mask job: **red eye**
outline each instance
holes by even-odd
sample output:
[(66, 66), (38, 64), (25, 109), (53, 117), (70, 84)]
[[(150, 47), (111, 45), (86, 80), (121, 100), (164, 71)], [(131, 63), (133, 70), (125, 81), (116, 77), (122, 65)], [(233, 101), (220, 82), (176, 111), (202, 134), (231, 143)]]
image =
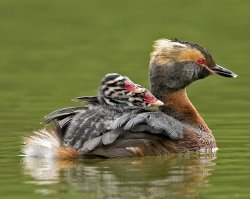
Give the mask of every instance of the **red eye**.
[(204, 64), (205, 63), (205, 59), (203, 58), (199, 58), (197, 61), (198, 64)]

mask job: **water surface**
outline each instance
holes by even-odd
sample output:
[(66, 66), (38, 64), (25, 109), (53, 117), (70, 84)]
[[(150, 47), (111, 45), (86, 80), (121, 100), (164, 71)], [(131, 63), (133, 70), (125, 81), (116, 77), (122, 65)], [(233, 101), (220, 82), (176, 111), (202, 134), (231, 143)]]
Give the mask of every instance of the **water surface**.
[[(250, 73), (248, 61), (249, 55), (250, 28), (249, 24), (250, 12), (250, 4), (248, 0), (236, 1), (230, 0), (194, 1), (190, 2), (182, 1), (145, 0), (131, 1), (100, 0), (71, 2), (64, 0), (58, 1), (0, 0), (0, 104), (0, 128), (1, 132), (0, 147), (0, 194), (4, 198), (135, 198), (250, 198), (250, 192), (250, 158), (249, 107), (250, 95), (249, 91)], [(107, 72), (117, 72), (128, 76), (134, 81), (148, 88), (148, 65), (152, 42), (161, 37), (178, 38), (197, 42), (207, 47), (220, 65), (226, 66), (239, 75), (238, 79), (228, 79), (220, 77), (210, 77), (196, 82), (188, 88), (190, 98), (215, 135), (219, 149), (215, 156), (192, 154), (183, 154), (166, 157), (154, 157), (101, 160), (84, 160), (77, 162), (54, 161), (24, 158), (19, 156), (23, 136), (28, 135), (34, 130), (42, 127), (41, 123), (43, 116), (56, 109), (77, 104), (69, 101), (73, 98), (82, 95), (95, 95), (100, 80)]]

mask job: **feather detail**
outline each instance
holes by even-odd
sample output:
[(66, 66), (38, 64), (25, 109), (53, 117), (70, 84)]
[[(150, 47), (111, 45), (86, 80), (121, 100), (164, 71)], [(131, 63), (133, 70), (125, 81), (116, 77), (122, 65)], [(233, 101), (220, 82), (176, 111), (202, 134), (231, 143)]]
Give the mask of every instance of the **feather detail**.
[(162, 115), (160, 114), (161, 112), (156, 113), (148, 113), (149, 117), (147, 117), (147, 124), (152, 127), (154, 128), (154, 130), (167, 136), (171, 139), (182, 139), (183, 137), (183, 130), (184, 126), (177, 120), (173, 118), (166, 115)]
[(171, 139), (182, 139), (183, 137), (183, 130), (185, 125), (184, 125), (177, 120), (159, 111), (155, 112), (146, 112), (142, 113), (138, 112), (136, 114), (135, 110), (134, 112), (126, 114), (122, 116), (117, 119), (111, 124), (110, 129), (114, 129), (121, 128), (128, 131), (129, 130), (133, 132), (138, 132), (147, 131), (154, 134), (162, 134), (170, 138)]
[(61, 141), (62, 143), (60, 136), (54, 131), (49, 131), (45, 129), (41, 129), (41, 130), (33, 132), (33, 135), (24, 138), (24, 146), (22, 149), (23, 154), (27, 156), (28, 157), (51, 158), (68, 159), (79, 159), (79, 156), (76, 150), (70, 147), (63, 147)]
[(79, 96), (81, 97), (77, 97), (73, 99), (72, 100), (72, 101), (77, 102), (83, 103), (98, 104), (100, 103), (97, 96)]
[(61, 129), (65, 128), (69, 123), (70, 125), (71, 119), (72, 121), (73, 116), (69, 116), (63, 119), (58, 121), (58, 123)]
[(137, 115), (129, 121), (128, 121), (124, 127), (124, 130), (129, 130), (135, 126), (139, 124), (141, 124), (145, 122), (146, 122), (148, 115), (147, 113), (144, 113)]
[(80, 159), (80, 156), (78, 152), (74, 148), (70, 147), (60, 147), (59, 149), (58, 147), (57, 154), (57, 158), (68, 160), (71, 159)]
[(22, 148), (22, 152), (27, 156), (34, 157), (53, 158), (55, 158), (57, 155), (57, 151), (58, 149), (61, 145), (60, 140), (58, 136), (54, 131), (50, 132), (49, 132), (45, 129), (40, 129), (42, 130), (36, 131), (34, 132), (32, 136), (24, 138), (24, 147)]
[(114, 129), (119, 128), (125, 125), (131, 118), (131, 113), (127, 113), (129, 114), (126, 114), (120, 117), (113, 122), (111, 124), (109, 127), (109, 129)]
[(105, 146), (106, 145), (113, 143), (119, 136), (120, 135), (125, 132), (123, 129), (114, 129), (116, 130), (112, 130), (102, 135), (102, 142)]
[(101, 136), (99, 136), (94, 138), (93, 138), (86, 141), (81, 149), (78, 150), (79, 154), (82, 154), (80, 155), (84, 154), (88, 153), (88, 152), (93, 150), (94, 149), (99, 145), (103, 142), (102, 141)]
[(61, 109), (59, 109), (55, 111), (44, 117), (44, 123), (49, 123), (56, 119), (62, 119), (70, 115), (74, 115), (80, 112), (83, 112), (90, 108), (89, 106), (86, 106), (82, 107), (69, 107)]

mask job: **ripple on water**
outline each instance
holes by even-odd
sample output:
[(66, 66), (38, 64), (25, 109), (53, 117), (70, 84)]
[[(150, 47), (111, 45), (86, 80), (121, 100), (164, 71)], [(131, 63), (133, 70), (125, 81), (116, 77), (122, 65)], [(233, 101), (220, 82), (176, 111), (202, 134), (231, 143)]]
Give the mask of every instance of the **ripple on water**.
[(206, 157), (195, 154), (187, 154), (183, 155), (175, 155), (168, 157), (153, 157), (112, 160), (84, 160), (80, 162), (60, 161), (31, 158), (24, 158), (22, 161), (24, 174), (29, 176), (33, 179), (26, 182), (28, 183), (42, 185), (54, 185), (62, 183), (66, 183), (70, 188), (71, 192), (86, 192), (95, 197), (107, 197), (124, 198), (147, 197), (160, 197), (175, 196), (181, 197), (194, 196), (198, 194), (199, 188), (206, 187), (209, 182), (205, 179), (211, 175), (215, 165), (214, 161), (215, 157)]

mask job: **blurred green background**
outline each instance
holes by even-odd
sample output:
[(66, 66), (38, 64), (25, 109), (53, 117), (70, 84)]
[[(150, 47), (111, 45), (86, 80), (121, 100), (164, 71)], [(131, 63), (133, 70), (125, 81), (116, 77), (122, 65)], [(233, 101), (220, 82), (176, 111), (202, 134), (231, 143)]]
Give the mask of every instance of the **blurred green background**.
[[(250, 191), (246, 188), (249, 184), (250, 174), (248, 169), (250, 152), (249, 136), (249, 103), (250, 95), (249, 91), (250, 75), (249, 65), (250, 19), (250, 1), (246, 0), (191, 0), (129, 0), (125, 1), (111, 0), (21, 0), (0, 0), (0, 123), (1, 133), (0, 154), (2, 182), (4, 185), (0, 187), (3, 196), (14, 198), (19, 194), (19, 198), (29, 196), (36, 188), (31, 185), (26, 185), (26, 177), (21, 171), (20, 158), (21, 136), (27, 135), (33, 130), (41, 127), (40, 123), (43, 116), (56, 109), (77, 104), (69, 101), (73, 98), (82, 95), (94, 95), (97, 90), (100, 80), (106, 73), (117, 72), (128, 76), (135, 82), (149, 88), (148, 73), (149, 54), (152, 50), (153, 41), (160, 38), (176, 38), (196, 42), (206, 47), (214, 56), (217, 63), (230, 69), (240, 76), (236, 79), (228, 79), (220, 77), (210, 77), (204, 80), (195, 82), (188, 89), (189, 96), (214, 133), (220, 148), (214, 169), (207, 187), (200, 194), (200, 198), (240, 198), (249, 197)], [(233, 176), (225, 180), (224, 175)], [(235, 171), (232, 166), (238, 166)]]

